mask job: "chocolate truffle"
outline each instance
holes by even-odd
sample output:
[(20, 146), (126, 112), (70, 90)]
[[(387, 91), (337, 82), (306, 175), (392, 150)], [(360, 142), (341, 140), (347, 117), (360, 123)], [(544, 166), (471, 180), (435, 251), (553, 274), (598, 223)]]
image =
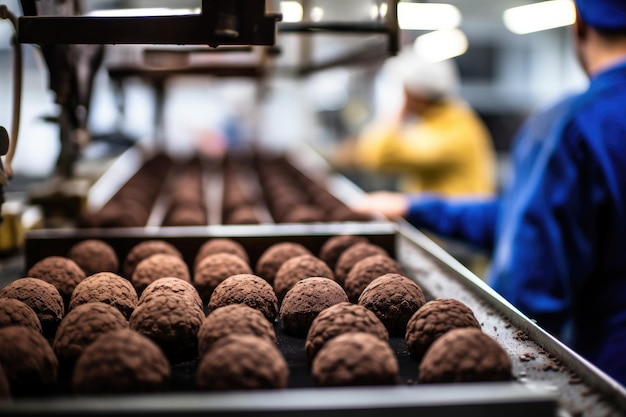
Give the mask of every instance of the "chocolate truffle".
[(252, 335), (262, 338), (272, 343), (276, 343), (276, 336), (274, 328), (261, 312), (244, 304), (234, 304), (218, 308), (209, 313), (202, 323), (198, 332), (198, 349), (200, 356), (206, 354), (217, 341), (231, 334)]
[(204, 317), (204, 312), (188, 297), (181, 295), (164, 294), (157, 294), (151, 299), (138, 306), (130, 317), (130, 328), (148, 337), (158, 344), (172, 363), (176, 363), (193, 358), (197, 353), (197, 334)]
[(398, 382), (399, 367), (394, 353), (388, 343), (369, 333), (357, 332), (348, 332), (329, 340), (319, 352), (313, 361), (311, 370), (316, 386), (354, 386), (377, 385), (392, 385)]
[(319, 257), (334, 271), (336, 266), (337, 261), (341, 254), (348, 248), (357, 243), (364, 243), (368, 242), (366, 237), (354, 235), (337, 235), (328, 239), (322, 246), (319, 253)]
[(310, 277), (297, 282), (287, 293), (281, 305), (280, 314), (280, 318), (286, 333), (296, 337), (306, 337), (312, 322), (319, 313), (329, 307), (342, 302), (348, 302), (348, 298), (345, 292), (341, 286), (331, 279), (320, 277)]
[(271, 246), (264, 251), (259, 258), (256, 265), (256, 273), (273, 285), (276, 273), (284, 262), (290, 258), (302, 255), (313, 255), (306, 247), (298, 243), (292, 242), (281, 242)]
[(213, 292), (216, 287), (227, 278), (233, 275), (244, 274), (252, 274), (252, 270), (248, 264), (238, 256), (228, 253), (218, 253), (206, 257), (196, 266), (194, 274), (194, 284), (204, 303), (208, 303)]
[(32, 266), (28, 271), (27, 276), (30, 277), (41, 279), (55, 286), (61, 295), (67, 307), (72, 293), (77, 284), (85, 278), (85, 273), (74, 261), (68, 258), (57, 256), (51, 256), (43, 259)]
[(289, 259), (284, 262), (276, 273), (274, 281), (274, 289), (280, 303), (288, 291), (300, 280), (311, 277), (322, 277), (334, 280), (334, 275), (331, 269), (320, 259), (312, 255), (300, 255)]
[(224, 224), (234, 225), (253, 224), (260, 224), (260, 219), (257, 208), (253, 206), (242, 206), (232, 210), (228, 215), (224, 217)]
[(117, 273), (119, 269), (119, 260), (113, 248), (107, 243), (98, 239), (88, 239), (74, 244), (70, 249), (67, 256), (71, 259), (89, 276), (99, 272), (112, 272)]
[(47, 340), (38, 332), (29, 328), (20, 326), (11, 326), (0, 329), (0, 364), (9, 382), (12, 395), (16, 397), (35, 395), (40, 395), (51, 391), (57, 380), (58, 372), (58, 361)]
[(75, 362), (86, 347), (102, 334), (115, 330), (127, 328), (128, 322), (119, 310), (110, 305), (98, 302), (94, 302), (81, 305), (70, 311), (63, 319), (56, 333), (52, 346), (57, 357), (62, 366), (73, 367)]
[(278, 302), (277, 297), (271, 285), (266, 281), (260, 277), (250, 274), (237, 274), (229, 277), (217, 286), (211, 296), (208, 305), (209, 312), (217, 308), (232, 304), (245, 304), (260, 311), (270, 322), (274, 322), (276, 318), (278, 310)]
[(471, 327), (452, 329), (434, 341), (425, 354), (419, 367), (419, 383), (481, 382), (496, 381), (507, 381), (512, 379), (511, 360), (499, 343), (479, 329)]
[(311, 324), (306, 340), (305, 347), (308, 360), (311, 362), (321, 348), (331, 339), (341, 334), (349, 332), (365, 332), (373, 335), (386, 342), (390, 339), (386, 328), (374, 313), (362, 306), (347, 302), (343, 302), (335, 305), (324, 310), (318, 314)]
[(158, 279), (150, 284), (142, 293), (138, 301), (138, 305), (140, 305), (151, 300), (156, 296), (163, 294), (166, 296), (173, 295), (180, 295), (188, 298), (201, 309), (203, 309), (203, 303), (195, 287), (190, 283), (176, 277), (166, 277)]
[(286, 213), (282, 219), (282, 222), (287, 223), (305, 223), (320, 222), (324, 220), (324, 212), (319, 208), (314, 206), (308, 205), (299, 205), (290, 210)]
[(0, 328), (11, 326), (22, 326), (30, 328), (40, 333), (42, 332), (41, 324), (35, 312), (27, 305), (21, 301), (11, 298), (0, 298)]
[(92, 302), (100, 302), (111, 305), (116, 308), (128, 319), (137, 305), (138, 301), (137, 293), (129, 281), (112, 272), (102, 272), (89, 276), (79, 283), (72, 294), (69, 305), (69, 309), (72, 310), (81, 305)]
[(191, 282), (189, 270), (185, 262), (179, 257), (175, 255), (165, 254), (161, 253), (152, 255), (141, 261), (136, 267), (131, 279), (131, 281), (137, 292), (137, 294), (141, 294), (148, 285), (160, 278), (169, 277), (176, 277), (188, 282)]
[(397, 274), (385, 274), (371, 282), (365, 289), (358, 300), (358, 304), (364, 306), (375, 314), (385, 326), (391, 336), (404, 336), (406, 331), (406, 326), (408, 321), (411, 317), (425, 302), (425, 297), (420, 287), (412, 280), (404, 276)]
[(125, 259), (123, 267), (123, 273), (125, 278), (130, 279), (133, 275), (136, 266), (143, 260), (152, 255), (161, 253), (164, 254), (168, 254), (177, 256), (182, 259), (182, 254), (171, 244), (162, 240), (147, 240), (149, 241), (144, 241), (136, 245), (130, 250)]
[(197, 384), (200, 389), (209, 390), (242, 390), (275, 389), (287, 388), (289, 375), (289, 368), (282, 354), (274, 344), (262, 338), (251, 335), (231, 335), (213, 347), (210, 352), (202, 357), (197, 371)]
[(170, 367), (167, 359), (159, 347), (148, 338), (130, 329), (111, 331), (104, 336), (97, 339), (85, 349), (76, 364), (72, 379), (73, 393), (81, 395), (145, 393), (162, 391), (167, 388), (170, 375)]
[(10, 283), (0, 291), (0, 297), (4, 297), (13, 298), (21, 301), (28, 305), (37, 315), (41, 324), (43, 333), (46, 338), (53, 338), (57, 328), (63, 317), (65, 309), (62, 297), (56, 287), (49, 283), (39, 279), (27, 277), (18, 279)]
[(335, 280), (342, 286), (344, 282), (353, 266), (359, 261), (373, 255), (384, 255), (389, 256), (387, 252), (382, 247), (366, 242), (361, 242), (353, 245), (346, 249), (338, 258), (335, 269)]
[(178, 205), (170, 210), (163, 221), (163, 226), (198, 226), (207, 224), (207, 218), (206, 209), (203, 207), (191, 205)]
[(10, 389), (9, 382), (1, 365), (0, 366), (0, 400), (5, 400), (11, 398), (11, 393)]
[(405, 273), (399, 263), (385, 255), (374, 255), (366, 258), (359, 261), (352, 267), (345, 280), (343, 285), (350, 300), (355, 303), (358, 301), (359, 297), (363, 291), (372, 281), (381, 276), (390, 273), (401, 274)]
[(411, 356), (416, 360), (420, 360), (434, 341), (450, 330), (457, 328), (473, 327), (480, 329), (480, 325), (470, 308), (462, 302), (455, 299), (436, 299), (426, 303), (415, 312), (408, 322), (405, 337), (407, 348)]
[(195, 257), (194, 265), (198, 265), (201, 260), (207, 256), (219, 253), (230, 253), (238, 256), (247, 263), (250, 261), (247, 253), (243, 246), (238, 242), (229, 238), (212, 238), (201, 245)]

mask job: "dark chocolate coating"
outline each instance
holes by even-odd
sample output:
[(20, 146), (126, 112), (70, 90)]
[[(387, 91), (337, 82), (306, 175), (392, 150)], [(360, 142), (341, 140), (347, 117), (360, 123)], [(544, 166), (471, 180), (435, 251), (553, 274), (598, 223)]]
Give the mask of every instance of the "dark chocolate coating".
[(385, 326), (391, 336), (405, 336), (406, 328), (407, 323), (411, 317), (425, 302), (425, 297), (420, 287), (412, 280), (404, 276), (397, 274), (387, 274), (373, 280), (365, 289), (358, 300), (358, 304), (364, 306), (375, 314)]
[(351, 302), (356, 303), (364, 289), (374, 280), (379, 277), (388, 273), (403, 274), (404, 272), (400, 264), (391, 258), (385, 255), (373, 255), (360, 260), (352, 268), (345, 279), (343, 285)]
[(384, 255), (389, 256), (387, 252), (382, 247), (366, 242), (361, 242), (353, 245), (346, 249), (340, 256), (337, 261), (335, 269), (335, 280), (342, 286), (344, 282), (353, 266), (359, 261), (369, 256), (378, 255)]
[(209, 312), (221, 307), (233, 304), (245, 304), (260, 311), (270, 322), (274, 322), (278, 313), (278, 299), (271, 285), (266, 281), (260, 277), (250, 274), (237, 274), (229, 277), (219, 284), (215, 289), (210, 298), (208, 305)]
[(280, 314), (280, 318), (286, 333), (296, 337), (305, 338), (313, 321), (321, 311), (336, 304), (343, 302), (348, 302), (348, 298), (341, 286), (331, 279), (320, 277), (310, 277), (297, 282), (287, 293), (281, 305)]
[(150, 338), (161, 347), (171, 363), (175, 363), (193, 358), (197, 353), (197, 334), (204, 317), (204, 313), (188, 296), (165, 294), (157, 294), (150, 300), (139, 305), (132, 314), (129, 322), (130, 328)]
[(256, 265), (256, 274), (266, 280), (271, 284), (274, 284), (275, 275), (284, 262), (293, 257), (303, 255), (311, 255), (311, 252), (301, 244), (293, 242), (281, 242), (271, 246), (264, 251), (259, 258)]
[(398, 383), (399, 367), (394, 353), (388, 343), (369, 333), (355, 332), (350, 332), (339, 335), (326, 343), (313, 360), (311, 372), (317, 386), (349, 386), (392, 385)]
[(128, 320), (138, 303), (138, 298), (134, 286), (127, 280), (112, 272), (101, 272), (93, 275), (89, 276), (79, 283), (75, 289), (70, 300), (69, 309), (72, 310), (81, 305), (92, 302), (100, 302), (111, 305), (119, 310), (124, 316)]
[(205, 355), (217, 341), (231, 334), (254, 335), (272, 343), (276, 343), (276, 336), (274, 328), (261, 312), (244, 304), (234, 304), (218, 308), (209, 313), (202, 323), (198, 332), (198, 350), (201, 357)]
[(123, 329), (128, 327), (128, 322), (119, 310), (110, 305), (98, 302), (94, 302), (78, 306), (69, 312), (63, 319), (56, 333), (52, 346), (61, 366), (70, 369), (74, 366), (75, 362), (87, 346), (102, 334), (115, 330)]
[(203, 303), (196, 289), (192, 284), (177, 277), (167, 277), (163, 278), (160, 278), (148, 285), (139, 298), (137, 305), (140, 305), (151, 300), (153, 298), (162, 294), (166, 296), (171, 295), (181, 295), (187, 297), (191, 300), (201, 309), (203, 309)]
[(512, 379), (512, 366), (510, 358), (499, 343), (479, 329), (468, 327), (449, 331), (437, 339), (426, 352), (419, 367), (419, 383), (426, 383), (486, 382), (493, 381), (507, 381)]
[(218, 253), (230, 253), (238, 256), (243, 259), (247, 263), (249, 263), (249, 259), (246, 249), (238, 242), (229, 238), (212, 238), (201, 245), (196, 254), (194, 263), (195, 267), (204, 257)]
[(411, 356), (417, 360), (421, 360), (424, 354), (435, 340), (450, 330), (457, 328), (472, 327), (480, 329), (481, 327), (472, 310), (462, 302), (455, 299), (436, 299), (426, 303), (415, 312), (408, 322), (405, 337), (407, 348)]
[(43, 259), (32, 266), (28, 271), (27, 276), (41, 279), (55, 286), (63, 298), (66, 305), (67, 305), (74, 289), (85, 277), (84, 271), (72, 260), (68, 258), (57, 256), (51, 256)]
[(334, 275), (331, 269), (320, 259), (312, 255), (300, 255), (289, 259), (284, 262), (276, 273), (274, 281), (274, 289), (280, 303), (286, 294), (298, 281), (311, 277), (322, 277), (334, 280)]
[(47, 340), (38, 332), (29, 328), (18, 326), (0, 328), (0, 364), (9, 382), (11, 392), (14, 397), (41, 395), (51, 392), (58, 376), (58, 361)]
[(201, 358), (197, 373), (197, 382), (200, 389), (209, 390), (240, 390), (281, 389), (287, 387), (289, 375), (289, 368), (282, 354), (274, 344), (264, 339), (250, 335), (231, 335), (221, 343), (213, 348), (210, 353), (205, 355)]
[(32, 278), (28, 277), (15, 280), (0, 290), (0, 297), (14, 298), (23, 302), (29, 306), (37, 315), (40, 321), (43, 333), (46, 338), (53, 338), (59, 324), (64, 314), (65, 308), (62, 296), (55, 286), (40, 279)]
[(72, 379), (73, 392), (78, 395), (119, 394), (142, 393), (164, 391), (167, 387), (170, 376), (170, 367), (167, 359), (159, 347), (148, 338), (130, 329), (123, 329), (110, 332), (96, 340), (85, 349), (76, 364)]
[(137, 294), (141, 294), (148, 285), (160, 278), (169, 277), (175, 277), (188, 282), (191, 282), (189, 270), (185, 262), (179, 257), (175, 255), (161, 253), (152, 255), (142, 260), (136, 267), (131, 279), (132, 284), (136, 290)]
[(207, 305), (215, 288), (228, 277), (240, 274), (252, 274), (252, 270), (248, 264), (238, 256), (228, 253), (217, 253), (206, 257), (196, 266), (194, 274), (194, 284), (200, 295), (203, 302)]
[(67, 257), (73, 260), (84, 271), (86, 276), (89, 276), (99, 272), (109, 272), (118, 273), (119, 267), (119, 260), (113, 248), (107, 243), (98, 239), (87, 239), (74, 244), (69, 251)]
[(341, 254), (348, 248), (357, 243), (368, 242), (367, 238), (363, 236), (351, 235), (338, 235), (330, 238), (324, 243), (319, 252), (319, 256), (334, 272), (337, 261)]
[(22, 326), (30, 328), (40, 333), (42, 332), (41, 324), (35, 312), (26, 304), (14, 298), (0, 298), (0, 328), (11, 326)]
[(343, 302), (330, 307), (322, 311), (318, 315), (313, 321), (307, 335), (305, 346), (307, 357), (310, 363), (322, 347), (331, 339), (341, 334), (354, 331), (370, 333), (382, 340), (387, 342), (390, 338), (387, 330), (383, 324), (374, 313), (362, 306), (347, 302)]
[(123, 276), (130, 280), (137, 265), (143, 260), (152, 255), (160, 253), (174, 255), (183, 258), (181, 253), (171, 244), (162, 240), (147, 240), (135, 245), (126, 256), (123, 266)]

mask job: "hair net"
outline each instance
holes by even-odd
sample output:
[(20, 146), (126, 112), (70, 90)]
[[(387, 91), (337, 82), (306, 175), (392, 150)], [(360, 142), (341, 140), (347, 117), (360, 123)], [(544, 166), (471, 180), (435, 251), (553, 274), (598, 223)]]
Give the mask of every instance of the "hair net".
[(430, 98), (439, 98), (453, 95), (457, 92), (459, 85), (459, 78), (458, 71), (453, 61), (449, 60), (434, 62), (430, 62), (421, 58), (411, 49), (405, 49), (396, 56), (389, 59), (386, 64), (388, 70), (391, 75), (399, 78), (409, 92), (418, 95), (424, 96)]
[(615, 30), (626, 29), (626, 0), (575, 0), (579, 13), (585, 23), (593, 27), (601, 29)]

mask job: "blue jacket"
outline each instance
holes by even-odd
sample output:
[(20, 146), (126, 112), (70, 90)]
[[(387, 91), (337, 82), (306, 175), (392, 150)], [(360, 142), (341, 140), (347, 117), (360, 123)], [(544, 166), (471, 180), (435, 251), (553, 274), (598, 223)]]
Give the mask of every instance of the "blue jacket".
[(513, 175), (500, 197), (487, 200), (446, 200), (433, 196), (413, 196), (407, 217), (413, 224), (446, 236), (457, 237), (493, 250), (492, 263), (487, 280), (492, 287), (541, 326), (561, 338), (575, 350), (621, 383), (626, 385), (626, 61), (594, 76), (585, 92), (565, 99), (549, 109), (531, 116), (517, 134), (512, 155)]

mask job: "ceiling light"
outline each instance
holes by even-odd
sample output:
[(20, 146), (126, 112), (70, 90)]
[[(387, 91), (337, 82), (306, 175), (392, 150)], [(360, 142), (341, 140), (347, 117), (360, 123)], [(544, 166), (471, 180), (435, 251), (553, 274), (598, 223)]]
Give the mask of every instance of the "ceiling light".
[(462, 17), (458, 8), (451, 4), (435, 3), (414, 3), (400, 2), (397, 6), (398, 21), (400, 29), (409, 30), (433, 30), (452, 29), (458, 26), (461, 22)]
[(572, 0), (551, 0), (512, 8), (505, 10), (503, 14), (504, 25), (512, 32), (518, 34), (525, 34), (570, 25), (575, 22), (575, 8)]
[(447, 30), (440, 30), (427, 33), (416, 38), (414, 42), (413, 46), (417, 54), (425, 60), (432, 62), (440, 61), (464, 54), (467, 50), (468, 46), (468, 40), (464, 33), (458, 29), (451, 29)]
[(322, 20), (324, 15), (324, 9), (320, 7), (316, 6), (311, 9), (310, 15), (310, 19), (314, 22), (318, 22)]
[(282, 22), (298, 22), (302, 21), (303, 17), (303, 7), (299, 2), (295, 1), (280, 1), (280, 10), (282, 14)]

